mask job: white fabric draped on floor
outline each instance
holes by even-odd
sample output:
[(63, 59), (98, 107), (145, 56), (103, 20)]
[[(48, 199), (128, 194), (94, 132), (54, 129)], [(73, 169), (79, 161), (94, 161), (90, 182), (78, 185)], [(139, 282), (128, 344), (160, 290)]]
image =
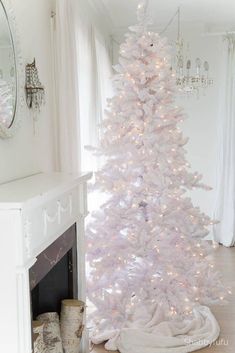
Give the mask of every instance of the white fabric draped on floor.
[(171, 321), (158, 323), (159, 321), (159, 317), (157, 312), (151, 319), (143, 325), (143, 321), (141, 318), (141, 324), (137, 321), (127, 323), (126, 327), (120, 330), (105, 332), (101, 335), (92, 337), (92, 343), (97, 344), (107, 341), (104, 347), (108, 350), (114, 351), (118, 350), (122, 353), (187, 353), (201, 349), (213, 343), (218, 338), (220, 331), (218, 324), (215, 318), (208, 307), (202, 306), (197, 306), (193, 312), (193, 317), (183, 321)]

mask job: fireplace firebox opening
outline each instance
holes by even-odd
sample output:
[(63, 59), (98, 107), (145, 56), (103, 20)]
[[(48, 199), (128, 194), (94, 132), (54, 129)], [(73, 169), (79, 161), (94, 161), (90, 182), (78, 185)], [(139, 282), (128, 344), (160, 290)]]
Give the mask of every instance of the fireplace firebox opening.
[(55, 312), (60, 313), (61, 303), (62, 299), (77, 299), (78, 291), (77, 259), (76, 224), (75, 224), (62, 235), (37, 257), (37, 261), (31, 268), (29, 272), (31, 295), (32, 320), (35, 320), (38, 315), (48, 312)]

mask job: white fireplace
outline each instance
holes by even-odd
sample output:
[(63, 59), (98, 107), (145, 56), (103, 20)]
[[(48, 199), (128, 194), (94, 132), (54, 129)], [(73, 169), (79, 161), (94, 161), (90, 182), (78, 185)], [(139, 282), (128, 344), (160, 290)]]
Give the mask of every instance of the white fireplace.
[[(1, 237), (0, 260), (1, 287), (0, 302), (0, 352), (9, 353), (32, 353), (31, 302), (29, 272), (37, 261), (37, 257), (72, 227), (76, 230), (78, 287), (77, 294), (79, 299), (85, 300), (85, 275), (84, 220), (87, 214), (87, 182), (91, 177), (91, 173), (82, 174), (76, 176), (59, 173), (39, 174), (1, 185), (0, 190), (0, 229)], [(81, 349), (81, 353), (87, 353), (86, 336), (85, 332)]]

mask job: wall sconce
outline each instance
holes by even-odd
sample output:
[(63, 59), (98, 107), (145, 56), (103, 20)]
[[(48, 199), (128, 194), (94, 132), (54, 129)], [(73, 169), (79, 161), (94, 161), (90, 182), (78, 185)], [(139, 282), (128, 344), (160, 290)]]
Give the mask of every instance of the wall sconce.
[(41, 106), (45, 103), (45, 90), (40, 81), (38, 75), (38, 68), (37, 70), (35, 59), (34, 59), (33, 63), (29, 64), (26, 65), (26, 82), (25, 86), (26, 96), (26, 101), (29, 108), (38, 111), (40, 111)]

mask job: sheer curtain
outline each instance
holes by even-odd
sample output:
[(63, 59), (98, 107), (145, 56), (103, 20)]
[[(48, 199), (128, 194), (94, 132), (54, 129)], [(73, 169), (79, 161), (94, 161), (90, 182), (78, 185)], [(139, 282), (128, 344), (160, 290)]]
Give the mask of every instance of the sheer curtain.
[[(111, 78), (113, 73), (112, 69), (111, 60), (111, 56), (110, 52), (109, 43), (107, 43), (105, 39), (97, 29), (93, 28), (93, 41), (95, 48), (96, 66), (97, 76), (96, 81), (97, 79), (97, 119), (96, 123), (100, 124), (104, 118), (107, 102), (107, 98), (111, 97), (113, 93), (112, 84)], [(95, 135), (99, 137), (99, 134)]]
[(85, 148), (86, 145), (94, 145), (96, 141), (96, 128), (93, 122), (96, 118), (96, 104), (97, 98), (96, 81), (95, 52), (92, 40), (92, 28), (87, 20), (79, 14), (77, 15), (76, 28), (77, 53), (78, 61), (78, 77), (80, 100), (80, 105), (79, 109), (81, 118), (80, 122), (81, 136), (80, 144), (81, 146), (81, 160), (82, 170), (94, 170), (94, 160), (90, 153)]
[(219, 148), (217, 178), (217, 197), (215, 209), (215, 219), (219, 219), (220, 223), (214, 226), (214, 239), (218, 242), (226, 246), (233, 246), (235, 242), (235, 35), (228, 35), (226, 39), (227, 52), (226, 63), (227, 61), (224, 85), (222, 90), (223, 92), (223, 102), (219, 118), (220, 124), (219, 129)]
[(76, 173), (80, 171), (81, 167), (80, 131), (79, 89), (78, 91), (77, 57), (75, 30), (75, 21), (73, 5), (73, 1), (61, 0), (56, 0), (56, 15), (54, 18), (53, 39), (54, 53), (54, 71), (55, 99), (55, 115), (56, 119), (55, 130), (55, 137), (57, 168), (59, 171)]
[[(78, 63), (78, 70), (80, 98), (80, 107), (81, 153), (81, 160), (82, 170), (87, 170), (96, 171), (102, 163), (102, 159), (94, 156), (87, 146), (98, 146), (99, 142), (100, 134), (99, 126), (104, 118), (107, 98), (112, 95), (112, 86), (111, 82), (112, 70), (111, 59), (108, 45), (104, 36), (90, 23), (85, 19), (80, 18), (77, 22)], [(103, 196), (96, 192), (93, 192), (88, 195), (89, 210), (92, 211), (98, 207), (103, 198)]]
[(93, 154), (86, 150), (85, 146), (97, 146), (99, 139), (99, 129), (98, 127), (104, 116), (104, 110), (106, 103), (106, 98), (112, 94), (110, 78), (112, 74), (112, 66), (109, 48), (107, 41), (108, 35), (101, 34), (95, 27), (89, 15), (89, 10), (82, 2), (63, 0), (56, 0), (56, 14), (53, 26), (52, 35), (52, 43), (54, 47), (54, 81), (56, 93), (55, 100), (55, 114), (56, 118), (55, 127), (55, 145), (57, 164), (57, 169), (66, 172), (77, 172), (81, 170), (95, 170), (99, 164), (99, 160), (91, 155)]
[(78, 57), (78, 70), (80, 98), (80, 113), (81, 119), (80, 123), (81, 131), (82, 168), (84, 170), (96, 170), (99, 164), (98, 158), (94, 157), (90, 151), (85, 148), (88, 146), (97, 146), (99, 142), (99, 126), (104, 117), (104, 111), (106, 104), (107, 97), (111, 96), (111, 82), (110, 80), (112, 73), (111, 59), (109, 54), (109, 50), (103, 35), (88, 21), (79, 17), (79, 21), (77, 21), (77, 37), (78, 49), (77, 53)]

